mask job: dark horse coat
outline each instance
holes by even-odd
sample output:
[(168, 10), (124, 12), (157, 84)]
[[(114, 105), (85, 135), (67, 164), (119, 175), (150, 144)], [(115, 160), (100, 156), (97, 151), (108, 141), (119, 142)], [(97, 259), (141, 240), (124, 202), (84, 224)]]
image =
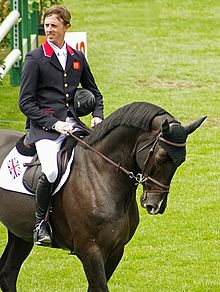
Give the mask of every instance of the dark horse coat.
[[(52, 199), (52, 223), (57, 246), (74, 251), (82, 263), (88, 282), (88, 291), (103, 292), (108, 291), (107, 283), (114, 272), (123, 255), (125, 246), (131, 239), (137, 227), (139, 221), (138, 208), (136, 200), (137, 183), (143, 183), (143, 194), (141, 198), (141, 205), (151, 214), (159, 214), (165, 211), (169, 187), (172, 178), (177, 168), (185, 159), (185, 143), (188, 135), (201, 125), (203, 118), (184, 128), (173, 116), (164, 110), (154, 105), (136, 102), (119, 109), (101, 123), (90, 136), (85, 138), (87, 143), (118, 164), (117, 168), (111, 163), (107, 162), (99, 155), (81, 145), (76, 145), (75, 160), (69, 178), (65, 185)], [(16, 291), (16, 281), (21, 266), (33, 247), (32, 234), (34, 223), (35, 201), (33, 197), (0, 189), (0, 219), (8, 230), (8, 242), (0, 261), (0, 286), (3, 291)], [(4, 141), (0, 145), (0, 164), (10, 149), (21, 134), (1, 130), (0, 134)]]

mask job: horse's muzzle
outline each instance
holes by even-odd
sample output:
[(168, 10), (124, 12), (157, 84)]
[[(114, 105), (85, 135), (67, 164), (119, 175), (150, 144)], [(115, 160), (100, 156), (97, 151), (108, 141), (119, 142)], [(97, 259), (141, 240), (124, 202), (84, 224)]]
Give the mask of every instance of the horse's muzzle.
[(141, 206), (147, 210), (147, 211), (150, 215), (163, 214), (166, 208), (167, 202), (167, 198), (168, 192), (156, 193), (155, 193), (145, 190), (141, 196), (140, 199)]

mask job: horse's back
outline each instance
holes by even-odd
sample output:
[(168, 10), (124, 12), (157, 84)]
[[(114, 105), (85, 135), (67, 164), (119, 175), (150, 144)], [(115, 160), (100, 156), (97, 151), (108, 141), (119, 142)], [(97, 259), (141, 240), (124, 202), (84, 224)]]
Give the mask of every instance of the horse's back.
[(0, 147), (1, 147), (12, 142), (14, 142), (18, 139), (24, 134), (21, 132), (10, 130), (8, 130), (0, 129)]
[(15, 145), (17, 140), (23, 135), (25, 134), (17, 131), (0, 129), (0, 165), (1, 165), (3, 161), (6, 156)]

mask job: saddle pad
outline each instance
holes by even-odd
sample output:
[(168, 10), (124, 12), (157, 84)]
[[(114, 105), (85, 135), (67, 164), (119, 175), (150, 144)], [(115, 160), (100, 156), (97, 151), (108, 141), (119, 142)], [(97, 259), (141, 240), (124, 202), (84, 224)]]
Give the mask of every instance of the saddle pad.
[[(26, 169), (26, 167), (24, 167), (24, 163), (30, 163), (33, 157), (31, 156), (24, 156), (19, 153), (16, 148), (15, 146), (6, 157), (0, 167), (0, 187), (4, 189), (17, 192), (31, 195), (35, 195), (27, 190), (24, 186), (22, 182), (24, 173)], [(71, 165), (73, 161), (74, 157), (74, 149), (72, 153), (72, 154), (67, 166), (66, 170), (59, 183), (53, 194), (57, 193), (64, 184), (68, 177), (70, 172)]]

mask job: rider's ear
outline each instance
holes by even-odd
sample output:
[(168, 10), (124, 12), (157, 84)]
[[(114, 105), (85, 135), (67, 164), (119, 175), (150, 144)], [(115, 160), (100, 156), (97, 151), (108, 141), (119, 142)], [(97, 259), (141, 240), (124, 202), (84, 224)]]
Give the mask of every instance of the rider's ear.
[(165, 135), (169, 133), (170, 131), (170, 126), (167, 119), (165, 119), (162, 124), (161, 127), (161, 131), (163, 135)]

